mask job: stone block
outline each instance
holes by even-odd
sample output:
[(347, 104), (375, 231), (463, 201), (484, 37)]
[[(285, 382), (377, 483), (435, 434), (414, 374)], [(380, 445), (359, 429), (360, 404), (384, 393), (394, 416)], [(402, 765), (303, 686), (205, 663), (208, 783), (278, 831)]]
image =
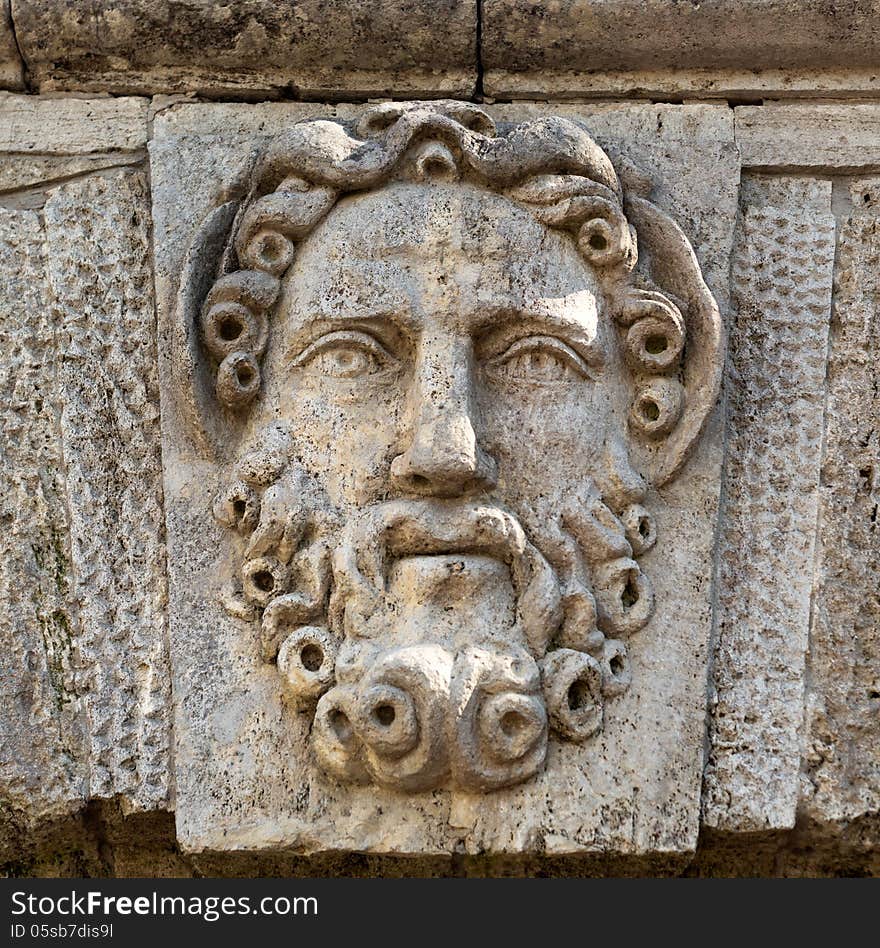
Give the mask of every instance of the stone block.
[(484, 0), (482, 7), (482, 59), (486, 93), (499, 97), (646, 95), (686, 95), (725, 96), (773, 90), (782, 95), (804, 95), (812, 91), (877, 91), (876, 61), (880, 49), (876, 27), (877, 7), (871, 0), (845, 5), (794, 0), (717, 0), (711, 4), (632, 0)]
[(704, 805), (706, 825), (741, 832), (794, 827), (799, 794), (806, 676), (825, 401), (825, 378), (835, 250), (835, 226), (831, 208), (831, 182), (797, 178), (757, 178), (744, 181), (743, 200), (732, 268), (733, 310), (727, 390), (726, 462), (718, 549), (717, 636), (714, 653), (714, 687)]
[(294, 4), (254, 0), (217, 4), (206, 0), (184, 3), (161, 0), (91, 0), (64, 5), (51, 0), (27, 0), (16, 5), (15, 15), (18, 40), (32, 81), (40, 91), (63, 90), (160, 93), (189, 92), (250, 98), (271, 95), (338, 98), (343, 95), (471, 94), (476, 84), (476, 5), (470, 0), (438, 0), (429, 4), (392, 0), (374, 0), (353, 4), (347, 0), (308, 0)]
[[(178, 105), (157, 114), (151, 145), (175, 723), (178, 838), (186, 851), (356, 851), (418, 855), (493, 852), (683, 854), (696, 846), (705, 730), (713, 539), (720, 478), (720, 427), (713, 413), (723, 351), (720, 316), (699, 272), (723, 297), (736, 208), (737, 166), (729, 110), (706, 107), (570, 108), (564, 121), (549, 107), (481, 109), (447, 102), (326, 109), (327, 122), (293, 123), (322, 114), (314, 105)], [(587, 338), (569, 336), (600, 305), (592, 358), (608, 360), (581, 398)], [(570, 303), (569, 329), (536, 329)], [(608, 158), (585, 129), (614, 155), (627, 197)], [(516, 294), (534, 285), (545, 289), (527, 304)], [(509, 322), (507, 349), (492, 335)], [(639, 233), (637, 253), (622, 207)], [(409, 329), (391, 329), (408, 312)]]
[(880, 503), (880, 431), (876, 422), (880, 413), (880, 352), (878, 348), (878, 301), (880, 294), (880, 178), (856, 178), (849, 183), (849, 209), (842, 211), (829, 348), (825, 441), (821, 472), (820, 505), (809, 657), (809, 680), (802, 808), (806, 816), (832, 825), (876, 818), (880, 805), (880, 538), (878, 507)]
[(23, 66), (13, 30), (10, 12), (10, 0), (0, 0), (0, 89), (19, 90), (24, 89)]
[(744, 167), (775, 169), (831, 169), (839, 173), (856, 170), (876, 170), (880, 165), (880, 151), (876, 145), (880, 136), (880, 106), (874, 103), (832, 103), (786, 104), (778, 102), (755, 106), (740, 106), (735, 109), (736, 139)]
[(146, 147), (149, 103), (147, 99), (130, 97), (81, 99), (64, 99), (6, 94), (0, 93), (0, 153), (38, 155), (82, 155), (104, 152), (131, 152)]
[(114, 170), (51, 188), (39, 210), (3, 210), (4, 287), (2, 296), (3, 480), (2, 621), (3, 648), (2, 799), (11, 839), (32, 824), (68, 814), (90, 800), (117, 798), (125, 811), (168, 806), (170, 783), (165, 559), (148, 192), (142, 171)]
[(0, 210), (0, 297), (3, 317), (0, 321), (0, 433), (4, 458), (0, 471), (0, 683), (3, 713), (0, 725), (0, 833), (5, 843), (0, 853), (10, 859), (17, 835), (35, 822), (60, 817), (82, 805), (88, 794), (88, 773), (75, 667), (76, 605), (72, 600), (67, 496), (62, 447), (57, 436), (59, 392), (55, 372), (56, 353), (46, 270), (45, 234), (39, 215), (32, 210)]

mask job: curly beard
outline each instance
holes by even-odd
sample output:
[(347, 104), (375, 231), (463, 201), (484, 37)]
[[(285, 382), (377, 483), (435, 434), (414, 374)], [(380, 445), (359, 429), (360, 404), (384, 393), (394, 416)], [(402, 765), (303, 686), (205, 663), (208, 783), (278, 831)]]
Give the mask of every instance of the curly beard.
[(592, 480), (584, 479), (555, 510), (522, 506), (518, 515), (492, 501), (401, 498), (343, 512), (333, 508), (320, 486), (291, 459), (291, 439), (284, 429), (274, 425), (260, 435), (260, 447), (240, 462), (234, 483), (215, 501), (214, 516), (241, 534), (241, 574), (223, 602), (229, 612), (245, 620), (260, 619), (262, 658), (276, 664), (292, 699), (303, 709), (314, 710), (312, 747), (320, 767), (336, 780), (418, 791), (448, 785), (481, 792), (521, 783), (542, 769), (550, 731), (563, 740), (584, 742), (602, 729), (606, 701), (625, 690), (631, 680), (625, 645), (619, 638), (642, 629), (654, 612), (650, 584), (634, 559), (653, 545), (656, 535), (650, 515), (624, 491), (607, 491), (628, 501), (615, 512)]

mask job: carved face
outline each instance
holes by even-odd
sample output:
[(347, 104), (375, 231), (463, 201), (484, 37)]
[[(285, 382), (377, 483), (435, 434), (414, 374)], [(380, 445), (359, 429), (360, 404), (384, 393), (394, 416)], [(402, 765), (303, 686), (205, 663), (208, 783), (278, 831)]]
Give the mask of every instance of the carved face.
[(498, 195), (466, 185), (400, 183), (342, 201), (301, 245), (277, 309), (262, 399), (252, 421), (253, 449), (240, 466), (241, 478), (219, 502), (218, 515), (252, 534), (243, 559), (244, 596), (262, 607), (262, 648), (305, 702), (320, 697), (312, 736), (323, 767), (342, 780), (374, 780), (401, 789), (428, 789), (450, 778), (470, 789), (490, 789), (522, 781), (539, 770), (546, 754), (548, 722), (569, 739), (586, 739), (602, 724), (602, 697), (626, 686), (625, 648), (602, 632), (634, 631), (651, 617), (652, 595), (631, 555), (648, 544), (637, 528), (651, 525), (645, 511), (630, 502), (627, 525), (603, 501), (603, 486), (619, 478), (626, 394), (617, 346), (596, 278), (568, 236), (544, 227), (528, 212)]
[(610, 432), (624, 428), (626, 405), (621, 387), (617, 348), (595, 276), (569, 236), (542, 226), (524, 209), (495, 194), (464, 184), (400, 184), (343, 200), (300, 246), (274, 319), (258, 425), (271, 418), (291, 422), (300, 457), (337, 506), (348, 508), (397, 497), (495, 497), (515, 507), (561, 491), (594, 470)]

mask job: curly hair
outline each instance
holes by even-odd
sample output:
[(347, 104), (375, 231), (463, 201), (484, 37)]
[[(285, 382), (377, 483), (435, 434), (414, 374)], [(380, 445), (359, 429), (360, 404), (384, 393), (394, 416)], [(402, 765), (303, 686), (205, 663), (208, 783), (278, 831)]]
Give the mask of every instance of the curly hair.
[(305, 238), (342, 195), (378, 187), (398, 177), (456, 177), (495, 191), (526, 208), (544, 225), (572, 233), (584, 258), (595, 268), (612, 312), (625, 334), (624, 349), (628, 364), (640, 382), (630, 421), (647, 438), (668, 433), (677, 421), (683, 406), (683, 387), (675, 377), (684, 348), (685, 330), (681, 311), (669, 296), (655, 290), (635, 290), (630, 277), (637, 260), (637, 234), (626, 218), (620, 181), (607, 155), (578, 124), (554, 116), (519, 125), (502, 136), (486, 112), (462, 102), (385, 104), (366, 111), (352, 135), (338, 122), (318, 120), (299, 123), (272, 142), (254, 170), (250, 192), (234, 222), (231, 249), (234, 269), (216, 280), (204, 303), (201, 326), (204, 345), (217, 362), (216, 395), (222, 404), (233, 411), (243, 408), (257, 395), (261, 385), (260, 360), (268, 339), (267, 315), (279, 296), (281, 279), (293, 260), (296, 243)]

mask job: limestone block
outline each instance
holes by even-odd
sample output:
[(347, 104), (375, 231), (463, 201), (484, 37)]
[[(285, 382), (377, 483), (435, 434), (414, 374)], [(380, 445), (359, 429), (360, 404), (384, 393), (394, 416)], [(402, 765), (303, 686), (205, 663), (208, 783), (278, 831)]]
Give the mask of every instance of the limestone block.
[(23, 75), (23, 66), (15, 38), (10, 15), (10, 0), (0, 0), (0, 89), (20, 90), (24, 88)]
[[(141, 160), (138, 155), (121, 153), (77, 155), (73, 156), (53, 155), (13, 154), (5, 153), (0, 158), (0, 193), (29, 192), (31, 188), (43, 191), (66, 180), (106, 169), (137, 163)], [(32, 202), (38, 207), (45, 198), (31, 192), (18, 195), (15, 199)]]
[(69, 489), (71, 548), (82, 629), (78, 645), (87, 677), (85, 704), (90, 740), (90, 795), (95, 796), (125, 795), (138, 807), (157, 806), (168, 798), (168, 676), (165, 623), (166, 589), (160, 456), (161, 452), (149, 234), (149, 199), (144, 177), (139, 171), (115, 171), (62, 186), (47, 202), (48, 262), (60, 357), (57, 370), (63, 393), (60, 423)]
[(251, 97), (269, 94), (320, 96), (402, 94), (471, 94), (476, 82), (476, 5), (470, 0), (435, 0), (430, 4), (391, 0), (373, 0), (354, 4), (346, 0), (307, 0), (295, 4), (264, 0), (218, 4), (204, 0), (184, 4), (167, 0), (92, 0), (62, 5), (53, 0), (28, 0), (15, 4), (17, 37), (32, 80), (41, 91), (69, 90), (152, 93), (182, 91)]
[[(178, 838), (187, 851), (352, 850), (378, 853), (545, 852), (687, 853), (696, 843), (704, 741), (713, 541), (720, 472), (720, 430), (713, 415), (723, 356), (722, 320), (698, 266), (721, 289), (732, 241), (737, 171), (728, 109), (582, 109), (577, 123), (537, 108), (523, 116), (441, 102), (327, 109), (324, 122), (294, 123), (321, 113), (310, 106), (178, 105), (158, 113), (151, 142), (175, 728)], [(585, 130), (595, 124), (623, 176)], [(696, 258), (669, 209), (696, 242)]]
[(0, 634), (0, 837), (11, 844), (17, 828), (36, 820), (57, 817), (79, 806), (88, 794), (88, 776), (80, 718), (80, 699), (76, 676), (76, 607), (72, 599), (66, 481), (61, 446), (57, 437), (59, 392), (55, 372), (55, 345), (46, 274), (45, 235), (37, 212), (0, 210), (0, 352), (0, 428), (3, 462), (0, 466)]
[(738, 831), (790, 828), (795, 824), (800, 782), (806, 653), (808, 645), (825, 397), (825, 377), (835, 245), (830, 182), (795, 178), (759, 178), (746, 181), (732, 272), (734, 320), (731, 330), (727, 401), (726, 459), (718, 557), (718, 604), (710, 748), (705, 790), (705, 820), (708, 825)]
[(880, 178), (863, 178), (850, 183), (851, 208), (841, 223), (828, 366), (828, 391), (813, 612), (810, 634), (810, 677), (803, 808), (808, 815), (825, 822), (850, 821), (877, 814), (880, 804), (880, 529), (878, 521), (880, 437), (877, 420), (880, 415), (880, 352), (878, 348), (878, 302), (880, 287)]
[(870, 0), (845, 5), (804, 0), (717, 0), (711, 3), (681, 3), (676, 0), (542, 0), (484, 0), (482, 7), (482, 56), (485, 91), (497, 97), (546, 95), (641, 94), (700, 92), (711, 96), (773, 88), (782, 93), (821, 89), (877, 89), (876, 63), (880, 47), (876, 28), (877, 4)]
[[(0, 193), (47, 187), (73, 177), (142, 160), (147, 139), (149, 101), (137, 98), (101, 99), (56, 99), (0, 93)], [(45, 202), (44, 194), (31, 194), (15, 197), (38, 207)]]
[(4, 212), (4, 278), (10, 281), (3, 291), (4, 545), (2, 560), (4, 658), (1, 792), (18, 825), (69, 809), (88, 799), (118, 797), (126, 810), (169, 805), (169, 737), (165, 559), (148, 195), (143, 172), (118, 169), (53, 188), (39, 214), (29, 210)]
[(880, 163), (880, 154), (877, 143), (880, 138), (880, 106), (873, 103), (835, 103), (785, 104), (778, 102), (755, 106), (742, 106), (735, 109), (736, 139), (744, 167), (763, 168), (820, 169), (826, 168), (841, 171), (861, 169), (876, 170)]
[(100, 152), (129, 152), (144, 148), (147, 138), (148, 100), (134, 97), (81, 99), (58, 99), (0, 93), (0, 154), (82, 155)]

